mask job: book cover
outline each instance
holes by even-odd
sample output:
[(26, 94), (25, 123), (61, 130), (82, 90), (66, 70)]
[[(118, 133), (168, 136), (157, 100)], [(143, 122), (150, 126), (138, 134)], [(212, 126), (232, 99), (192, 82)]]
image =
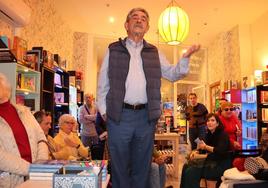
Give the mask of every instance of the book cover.
[(29, 179), (32, 180), (53, 180), (53, 176), (30, 176)]
[(21, 79), (22, 77), (22, 75), (23, 74), (19, 73), (17, 75), (17, 84), (16, 88), (19, 89), (23, 88), (22, 87)]
[(31, 177), (52, 177), (54, 173), (55, 172), (59, 171), (54, 169), (54, 172), (31, 172), (30, 170), (29, 175), (31, 180)]
[(64, 93), (62, 92), (55, 92), (54, 95), (55, 103), (57, 104), (64, 103)]
[(62, 167), (64, 165), (69, 163), (69, 161), (65, 160), (38, 160), (36, 161), (30, 165), (30, 169), (41, 168), (41, 169), (44, 168), (58, 168), (58, 169)]
[(261, 103), (268, 103), (268, 91), (261, 91)]
[(26, 54), (27, 48), (27, 42), (21, 38), (17, 36), (14, 37), (13, 47), (13, 51), (17, 59), (18, 60), (24, 62), (24, 58)]
[(24, 102), (25, 98), (24, 95), (17, 94), (16, 97), (16, 104), (25, 105)]
[(35, 92), (36, 88), (35, 87), (36, 82), (35, 81), (35, 77), (32, 75), (26, 74), (22, 74), (21, 83), (22, 81), (22, 89), (25, 89)]

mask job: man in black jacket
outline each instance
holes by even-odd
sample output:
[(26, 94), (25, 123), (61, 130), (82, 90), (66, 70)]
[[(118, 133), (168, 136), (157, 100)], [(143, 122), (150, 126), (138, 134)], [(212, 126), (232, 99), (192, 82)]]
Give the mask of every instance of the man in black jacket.
[(188, 95), (189, 105), (186, 109), (186, 119), (188, 120), (189, 124), (189, 137), (191, 144), (191, 148), (192, 150), (196, 149), (197, 145), (198, 144), (194, 141), (198, 138), (202, 140), (204, 140), (206, 135), (206, 115), (208, 114), (208, 110), (207, 109), (202, 103), (198, 103), (197, 101), (197, 97), (196, 93), (191, 93)]

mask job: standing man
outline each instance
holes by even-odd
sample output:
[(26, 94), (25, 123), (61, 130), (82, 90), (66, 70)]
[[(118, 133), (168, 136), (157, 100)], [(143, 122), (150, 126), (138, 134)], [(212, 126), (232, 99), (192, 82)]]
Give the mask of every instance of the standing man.
[(193, 150), (197, 148), (197, 143), (194, 141), (198, 138), (204, 140), (206, 136), (206, 116), (208, 113), (208, 111), (206, 107), (202, 104), (197, 102), (197, 97), (196, 93), (191, 93), (188, 95), (189, 105), (186, 109), (186, 119), (188, 120), (189, 124), (189, 137), (191, 144), (191, 149)]
[(108, 136), (108, 143), (111, 156), (112, 167), (112, 183), (115, 188), (145, 188), (149, 187), (149, 174), (153, 148), (155, 125), (161, 113), (160, 106), (161, 96), (160, 92), (161, 82), (161, 76), (172, 81), (176, 81), (187, 75), (189, 68), (189, 59), (192, 54), (199, 50), (200, 46), (195, 45), (189, 48), (177, 65), (172, 66), (163, 55), (159, 53), (156, 47), (148, 43), (143, 39), (144, 35), (149, 29), (149, 16), (147, 11), (142, 8), (134, 8), (128, 14), (124, 25), (127, 32), (127, 37), (111, 44), (104, 58), (100, 73), (98, 84), (98, 99), (97, 103), (99, 111), (107, 122)]

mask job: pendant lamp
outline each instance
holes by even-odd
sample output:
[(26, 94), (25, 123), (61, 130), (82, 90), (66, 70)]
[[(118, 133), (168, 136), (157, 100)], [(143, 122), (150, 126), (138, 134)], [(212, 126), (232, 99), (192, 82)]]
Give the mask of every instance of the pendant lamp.
[(173, 0), (172, 0), (170, 4), (168, 6), (161, 14), (158, 21), (158, 27), (159, 33), (165, 42), (166, 42), (171, 45), (175, 45), (179, 44), (185, 40), (188, 34), (189, 30), (189, 19), (187, 13), (177, 5), (176, 6)]

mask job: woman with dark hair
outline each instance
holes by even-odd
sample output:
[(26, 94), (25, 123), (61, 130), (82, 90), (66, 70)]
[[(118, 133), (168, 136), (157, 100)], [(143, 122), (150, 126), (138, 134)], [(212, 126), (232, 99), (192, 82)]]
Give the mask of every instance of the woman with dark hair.
[(206, 144), (203, 140), (199, 141), (198, 146), (199, 149), (204, 151), (207, 154), (201, 154), (197, 151), (193, 151), (190, 155), (190, 161), (201, 157), (205, 158), (203, 163), (198, 165), (194, 165), (194, 163), (189, 163), (184, 165), (183, 167), (181, 179), (181, 188), (194, 188), (199, 187), (200, 182), (201, 178), (207, 179), (207, 187), (216, 187), (216, 183), (219, 182), (221, 177), (226, 169), (231, 168), (231, 155), (229, 154), (230, 144), (228, 135), (224, 132), (224, 128), (218, 116), (214, 113), (210, 113), (207, 117), (206, 124), (207, 124), (208, 132), (206, 136)]

